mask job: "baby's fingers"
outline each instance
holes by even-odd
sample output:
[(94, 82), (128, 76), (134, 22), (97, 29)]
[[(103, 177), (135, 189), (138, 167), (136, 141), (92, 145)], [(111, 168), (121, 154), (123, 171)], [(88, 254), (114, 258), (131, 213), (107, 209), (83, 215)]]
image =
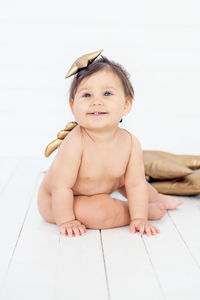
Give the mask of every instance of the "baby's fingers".
[(66, 231), (65, 227), (61, 227), (60, 229), (60, 233), (63, 235), (66, 235)]
[(153, 235), (157, 235), (155, 234), (160, 233), (160, 231), (157, 227), (153, 226), (151, 226), (151, 231)]
[(145, 230), (148, 236), (151, 236), (151, 229), (150, 225), (147, 224), (145, 228)]
[(80, 228), (79, 226), (79, 230), (81, 234), (82, 235), (86, 233), (86, 229), (84, 225), (83, 224)]
[(82, 224), (82, 227), (86, 233), (86, 226)]
[(71, 229), (70, 227), (66, 229), (68, 236), (72, 237), (73, 235), (72, 227)]
[(73, 231), (76, 237), (84, 234), (85, 233), (83, 228), (81, 227), (83, 226), (73, 226), (72, 229), (73, 227)]
[(137, 232), (136, 231), (134, 223), (131, 223), (130, 226), (130, 231), (133, 233)]
[(155, 235), (157, 234), (156, 229), (156, 228), (152, 226), (151, 229), (152, 234)]
[(138, 230), (140, 233), (141, 234), (145, 233), (144, 232), (144, 225), (137, 225), (137, 226), (133, 223), (131, 223), (130, 226), (130, 230), (133, 234), (134, 233)]
[(139, 231), (140, 235), (144, 235), (143, 234), (145, 230), (145, 226), (143, 225), (139, 225), (141, 226), (137, 226), (139, 227)]
[(160, 233), (160, 230), (156, 227), (154, 226), (156, 232), (159, 233)]
[(73, 229), (75, 236), (79, 236), (80, 235), (79, 232), (79, 227), (77, 227), (73, 226)]

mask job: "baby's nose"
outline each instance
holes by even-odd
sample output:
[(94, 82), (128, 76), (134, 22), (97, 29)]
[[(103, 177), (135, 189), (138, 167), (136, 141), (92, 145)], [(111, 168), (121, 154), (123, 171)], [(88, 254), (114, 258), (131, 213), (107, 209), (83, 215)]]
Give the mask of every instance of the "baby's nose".
[(103, 103), (101, 99), (99, 98), (95, 98), (92, 103), (92, 105), (102, 105)]

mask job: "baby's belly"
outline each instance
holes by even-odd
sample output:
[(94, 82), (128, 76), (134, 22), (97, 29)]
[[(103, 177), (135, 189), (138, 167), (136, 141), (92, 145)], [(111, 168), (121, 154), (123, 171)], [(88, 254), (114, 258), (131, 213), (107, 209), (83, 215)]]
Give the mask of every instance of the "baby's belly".
[(84, 195), (89, 196), (99, 194), (110, 194), (119, 188), (124, 185), (124, 176), (121, 177), (117, 179), (109, 180), (99, 179), (98, 181), (92, 180), (85, 181), (83, 180), (77, 180), (77, 181), (72, 190), (74, 195)]
[[(74, 195), (82, 195), (89, 196), (99, 194), (110, 194), (124, 185), (124, 175), (123, 175), (118, 178), (117, 177), (113, 178), (103, 178), (99, 177), (98, 179), (84, 178), (85, 179), (78, 177), (72, 189)], [(48, 172), (47, 173), (44, 177), (41, 184), (41, 189), (43, 189), (46, 193), (51, 194), (52, 191), (50, 182), (51, 182)]]

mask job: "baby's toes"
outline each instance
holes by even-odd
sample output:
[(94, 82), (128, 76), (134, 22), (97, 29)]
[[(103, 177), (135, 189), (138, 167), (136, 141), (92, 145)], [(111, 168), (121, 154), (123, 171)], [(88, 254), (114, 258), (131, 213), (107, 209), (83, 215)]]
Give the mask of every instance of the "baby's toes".
[(181, 205), (182, 203), (183, 205), (183, 201), (181, 200), (177, 200), (177, 206)]

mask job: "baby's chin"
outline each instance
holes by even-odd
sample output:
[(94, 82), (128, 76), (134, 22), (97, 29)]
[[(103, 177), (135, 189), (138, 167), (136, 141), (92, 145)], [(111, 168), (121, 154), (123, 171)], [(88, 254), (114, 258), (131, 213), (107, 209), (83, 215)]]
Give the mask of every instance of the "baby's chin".
[(118, 124), (113, 124), (113, 125), (97, 126), (98, 125), (94, 126), (88, 126), (90, 125), (86, 126), (88, 125), (82, 126), (82, 127), (93, 132), (97, 132), (101, 133), (110, 131), (116, 128), (118, 128)]
[(118, 118), (109, 118), (106, 114), (105, 118), (104, 116), (100, 117), (90, 116), (86, 118), (77, 118), (76, 121), (81, 127), (86, 128), (92, 130), (109, 130), (118, 127), (119, 123), (119, 122)]

